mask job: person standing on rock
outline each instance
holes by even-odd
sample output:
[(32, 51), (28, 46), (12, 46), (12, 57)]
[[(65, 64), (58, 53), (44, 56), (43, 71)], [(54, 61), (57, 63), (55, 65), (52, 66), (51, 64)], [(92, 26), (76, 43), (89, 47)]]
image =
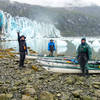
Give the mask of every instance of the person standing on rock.
[(24, 62), (26, 54), (28, 54), (27, 49), (26, 40), (25, 42), (26, 37), (24, 35), (20, 36), (19, 34), (21, 33), (17, 32), (18, 38), (19, 47), (20, 57), (19, 67), (21, 68), (24, 67)]
[(81, 68), (83, 76), (84, 75), (88, 75), (88, 60), (92, 59), (91, 58), (92, 52), (90, 47), (86, 42), (86, 38), (82, 38), (81, 40), (81, 44), (79, 46), (77, 50), (77, 58)]
[(53, 56), (53, 52), (56, 50), (54, 40), (53, 42), (52, 38), (48, 44), (48, 51), (50, 52), (49, 55), (49, 56)]

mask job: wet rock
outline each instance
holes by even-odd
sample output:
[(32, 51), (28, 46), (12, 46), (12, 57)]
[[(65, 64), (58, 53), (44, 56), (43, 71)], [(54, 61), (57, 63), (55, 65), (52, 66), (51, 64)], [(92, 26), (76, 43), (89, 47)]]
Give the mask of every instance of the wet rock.
[(5, 49), (5, 51), (10, 52), (11, 51), (15, 51), (15, 49), (11, 48), (7, 48), (9, 49)]
[(33, 49), (29, 49), (29, 53), (32, 55), (33, 54), (39, 54), (37, 52), (32, 50)]
[(73, 100), (80, 100), (80, 98), (73, 98)]
[(56, 95), (59, 97), (62, 95), (59, 93)]
[(84, 82), (85, 78), (86, 77), (76, 75), (72, 77), (76, 80), (74, 81), (77, 81)]
[(0, 84), (4, 84), (4, 82), (0, 81)]
[(71, 85), (75, 83), (75, 79), (74, 79), (70, 77), (66, 78), (66, 83)]
[(78, 98), (79, 96), (80, 98), (80, 93), (84, 92), (81, 90), (76, 90), (72, 92), (73, 96)]
[(91, 100), (98, 100), (97, 97), (92, 97)]
[(69, 94), (62, 93), (61, 100), (69, 100), (70, 97)]
[(25, 90), (25, 94), (31, 95), (35, 95), (36, 93), (35, 89), (33, 88), (26, 88)]
[(100, 87), (99, 85), (93, 85), (94, 88), (99, 89)]
[(22, 96), (22, 100), (36, 100), (30, 96), (24, 95)]
[(15, 91), (19, 88), (14, 86), (12, 89), (12, 91)]
[(80, 81), (78, 81), (74, 84), (79, 85), (84, 85), (84, 82)]
[(10, 99), (13, 100), (18, 100), (16, 99)]
[(40, 94), (40, 99), (38, 100), (54, 100), (53, 97), (54, 99), (54, 95), (48, 92), (45, 91)]
[(38, 71), (38, 67), (34, 65), (32, 65), (32, 68), (34, 71)]
[(94, 77), (96, 77), (95, 73), (93, 76)]
[(18, 86), (22, 84), (22, 81), (18, 80), (20, 81), (16, 81), (15, 86)]
[(14, 96), (11, 94), (0, 94), (0, 100), (8, 100), (12, 98)]
[(93, 82), (93, 84), (92, 84), (94, 88), (99, 89), (100, 87), (100, 82)]
[(95, 95), (96, 96), (100, 98), (100, 90), (96, 90), (94, 91)]
[(28, 82), (28, 78), (25, 77), (21, 80), (23, 84), (27, 84)]
[(4, 83), (8, 84), (12, 83), (8, 80)]
[(93, 82), (94, 85), (100, 85), (100, 82)]
[(33, 86), (28, 84), (27, 83), (26, 88), (33, 88)]
[(30, 70), (23, 71), (25, 72), (20, 75), (25, 75), (33, 73), (32, 72), (32, 70), (28, 69)]
[(85, 100), (91, 100), (93, 99), (89, 96), (84, 96), (80, 99)]
[(0, 90), (4, 92), (8, 90), (8, 87), (4, 86), (0, 88)]

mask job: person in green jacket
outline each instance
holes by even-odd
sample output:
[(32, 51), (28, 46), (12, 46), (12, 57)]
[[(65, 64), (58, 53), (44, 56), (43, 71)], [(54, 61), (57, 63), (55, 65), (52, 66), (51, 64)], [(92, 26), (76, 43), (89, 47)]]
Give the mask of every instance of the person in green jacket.
[(92, 52), (90, 47), (86, 42), (86, 38), (82, 38), (81, 40), (81, 44), (79, 46), (77, 50), (77, 58), (81, 68), (83, 76), (84, 75), (88, 75), (88, 60), (90, 60), (92, 55)]

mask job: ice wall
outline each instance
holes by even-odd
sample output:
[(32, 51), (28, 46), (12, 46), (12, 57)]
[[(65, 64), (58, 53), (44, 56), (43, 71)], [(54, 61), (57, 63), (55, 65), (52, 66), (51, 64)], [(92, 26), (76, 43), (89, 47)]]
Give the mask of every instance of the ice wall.
[(16, 39), (17, 35), (18, 34), (16, 34), (18, 30), (21, 34), (22, 35), (24, 35), (28, 38), (26, 39), (41, 38), (46, 38), (50, 37), (48, 38), (54, 37), (52, 38), (56, 37), (60, 37), (60, 32), (53, 24), (41, 22), (38, 22), (34, 20), (31, 20), (25, 17), (20, 17), (18, 16), (14, 17), (7, 13), (2, 11), (3, 18), (4, 22), (3, 28), (3, 32), (5, 35), (5, 39), (8, 40), (12, 40)]

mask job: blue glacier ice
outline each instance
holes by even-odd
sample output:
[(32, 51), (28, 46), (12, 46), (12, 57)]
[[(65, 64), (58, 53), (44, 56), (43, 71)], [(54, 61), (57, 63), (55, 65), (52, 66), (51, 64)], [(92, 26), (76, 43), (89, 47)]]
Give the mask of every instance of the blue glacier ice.
[(5, 35), (6, 40), (15, 40), (17, 36), (16, 34), (18, 30), (21, 34), (21, 35), (25, 35), (27, 38), (28, 39), (39, 38), (45, 38), (54, 37), (52, 38), (57, 37), (61, 37), (60, 32), (53, 24), (41, 22), (38, 22), (34, 20), (31, 20), (25, 17), (21, 17), (17, 16), (14, 17), (9, 14), (10, 13), (2, 12), (3, 17), (4, 21), (3, 19), (4, 23), (3, 28), (3, 32)]

